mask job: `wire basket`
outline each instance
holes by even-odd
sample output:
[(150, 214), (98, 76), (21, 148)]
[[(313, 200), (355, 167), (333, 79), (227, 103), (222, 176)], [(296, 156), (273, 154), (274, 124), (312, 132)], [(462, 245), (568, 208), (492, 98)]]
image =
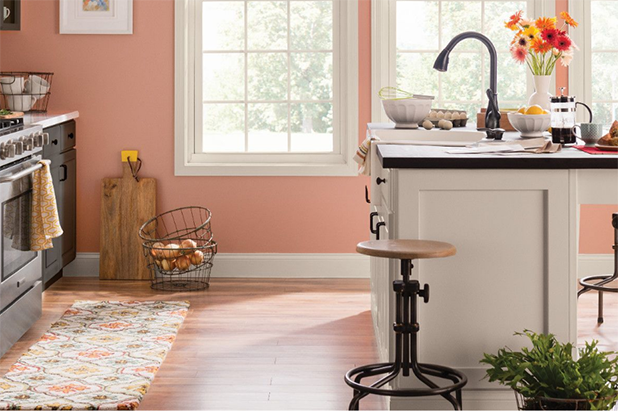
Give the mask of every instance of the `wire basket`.
[(196, 291), (208, 288), (214, 257), (217, 252), (217, 244), (213, 239), (211, 224), (211, 212), (207, 208), (194, 206), (180, 208), (160, 214), (143, 224), (139, 231), (139, 235), (143, 241), (143, 250), (151, 276), (151, 287), (156, 290), (173, 291)]
[(46, 112), (50, 98), (53, 73), (33, 72), (0, 72), (0, 108), (18, 112)]
[(580, 410), (603, 409), (614, 409), (610, 407), (606, 408), (600, 407), (603, 402), (612, 406), (615, 403), (616, 397), (589, 400), (587, 399), (571, 399), (549, 398), (544, 397), (528, 398), (514, 390), (517, 403), (518, 410)]

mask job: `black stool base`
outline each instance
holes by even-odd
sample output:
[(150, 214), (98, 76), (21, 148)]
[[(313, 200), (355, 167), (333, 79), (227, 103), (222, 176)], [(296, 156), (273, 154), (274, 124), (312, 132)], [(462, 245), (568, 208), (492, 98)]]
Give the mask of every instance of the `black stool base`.
[[(594, 275), (585, 277), (579, 280), (579, 283), (583, 288), (578, 291), (577, 296), (578, 297), (589, 291), (598, 291), (598, 315), (597, 322), (600, 326), (604, 321), (604, 303), (603, 292), (618, 293), (618, 288), (609, 287), (608, 284), (618, 280), (618, 267), (617, 270), (613, 275)], [(594, 284), (593, 281), (599, 281)]]
[[(440, 395), (452, 404), (455, 410), (461, 410), (462, 399), (461, 394), (461, 388), (467, 384), (467, 378), (463, 373), (448, 367), (433, 364), (419, 363), (412, 367), (413, 373), (430, 388), (396, 389), (384, 389), (380, 388), (397, 377), (401, 370), (401, 366), (396, 363), (380, 363), (361, 366), (348, 371), (345, 376), (345, 382), (354, 389), (354, 396), (349, 406), (349, 410), (358, 410), (360, 400), (370, 394), (386, 396), (409, 397), (432, 396)], [(431, 376), (451, 380), (453, 384), (445, 386), (438, 386), (426, 377)], [(369, 386), (361, 384), (361, 379), (382, 374), (388, 374)], [(455, 397), (450, 393), (455, 392)]]
[[(417, 318), (417, 309), (418, 297), (422, 297), (426, 304), (429, 300), (429, 287), (427, 283), (422, 289), (418, 281), (410, 279), (412, 265), (411, 260), (401, 260), (401, 271), (404, 281), (393, 281), (393, 287), (396, 297), (395, 321), (393, 328), (395, 335), (395, 341), (394, 362), (373, 364), (361, 366), (348, 371), (345, 376), (345, 383), (354, 389), (353, 397), (349, 405), (349, 410), (358, 410), (360, 400), (371, 394), (376, 395), (405, 397), (440, 396), (449, 401), (455, 410), (462, 410), (462, 396), (461, 389), (467, 384), (467, 378), (462, 372), (445, 366), (418, 362), (418, 352), (417, 335), (420, 328)], [(400, 373), (405, 377), (412, 375), (429, 388), (399, 389), (386, 389), (380, 388), (395, 379)], [(429, 376), (449, 380), (453, 384), (440, 386), (430, 379)], [(386, 374), (370, 385), (363, 385), (361, 379)]]

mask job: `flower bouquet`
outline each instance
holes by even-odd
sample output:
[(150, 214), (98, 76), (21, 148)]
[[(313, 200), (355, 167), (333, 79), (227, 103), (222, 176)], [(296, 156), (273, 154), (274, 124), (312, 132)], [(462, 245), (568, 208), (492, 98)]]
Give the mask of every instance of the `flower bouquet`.
[(538, 104), (547, 109), (549, 108), (549, 101), (544, 101), (548, 99), (549, 78), (553, 72), (558, 61), (565, 67), (572, 62), (574, 50), (578, 49), (566, 31), (568, 27), (577, 27), (578, 23), (565, 11), (560, 13), (560, 17), (564, 20), (564, 24), (558, 29), (557, 24), (557, 17), (543, 17), (533, 20), (523, 17), (521, 10), (510, 17), (509, 21), (505, 22), (505, 27), (516, 32), (511, 44), (510, 51), (513, 58), (518, 62), (522, 64), (526, 63), (535, 78), (535, 93), (530, 97), (529, 105)]

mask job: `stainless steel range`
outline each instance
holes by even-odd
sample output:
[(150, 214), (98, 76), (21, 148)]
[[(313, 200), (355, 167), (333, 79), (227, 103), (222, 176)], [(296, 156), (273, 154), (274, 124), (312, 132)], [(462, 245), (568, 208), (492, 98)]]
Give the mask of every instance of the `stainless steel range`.
[(42, 146), (49, 143), (49, 136), (37, 125), (24, 125), (21, 119), (15, 120), (0, 120), (0, 281), (0, 357), (30, 328), (42, 313), (42, 270), (41, 253), (30, 250), (30, 237), (32, 198), (32, 173), (42, 167), (38, 162), (41, 158)]

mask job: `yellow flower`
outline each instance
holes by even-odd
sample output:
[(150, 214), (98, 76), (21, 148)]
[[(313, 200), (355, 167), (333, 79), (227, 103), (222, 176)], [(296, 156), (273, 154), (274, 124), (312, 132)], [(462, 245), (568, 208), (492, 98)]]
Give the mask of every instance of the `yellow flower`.
[(532, 40), (538, 37), (539, 31), (535, 26), (530, 26), (524, 30), (523, 35), (525, 37), (529, 39), (530, 40)]
[(578, 23), (570, 16), (568, 12), (564, 11), (560, 13), (560, 17), (564, 20), (567, 25), (574, 27), (578, 27)]

